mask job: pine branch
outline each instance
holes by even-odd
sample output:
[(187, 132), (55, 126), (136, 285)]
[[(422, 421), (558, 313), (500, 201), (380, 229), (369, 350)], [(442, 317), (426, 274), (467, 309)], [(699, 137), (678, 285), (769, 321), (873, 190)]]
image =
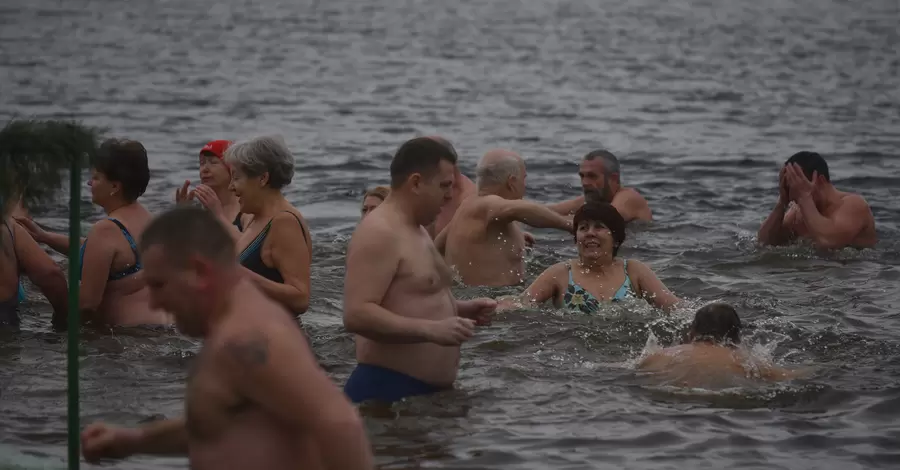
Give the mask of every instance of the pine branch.
[(0, 211), (0, 215), (5, 219), (14, 202), (20, 200), (27, 207), (44, 203), (53, 200), (63, 185), (74, 158), (80, 158), (84, 169), (96, 153), (98, 146), (100, 130), (71, 121), (53, 120), (18, 120), (10, 120), (0, 132)]

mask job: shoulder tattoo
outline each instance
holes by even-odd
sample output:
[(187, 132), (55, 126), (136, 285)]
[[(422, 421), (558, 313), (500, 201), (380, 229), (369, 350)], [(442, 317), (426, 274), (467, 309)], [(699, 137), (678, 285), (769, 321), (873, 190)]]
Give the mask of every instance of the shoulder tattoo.
[(231, 338), (225, 342), (224, 347), (228, 355), (243, 367), (256, 367), (264, 365), (267, 361), (269, 354), (269, 342), (267, 337), (260, 331), (252, 331), (239, 337)]

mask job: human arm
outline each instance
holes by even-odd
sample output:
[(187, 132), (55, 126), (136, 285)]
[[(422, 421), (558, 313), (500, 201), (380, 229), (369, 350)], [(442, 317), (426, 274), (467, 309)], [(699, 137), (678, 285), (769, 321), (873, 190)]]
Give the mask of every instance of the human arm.
[(446, 244), (450, 224), (447, 224), (441, 232), (434, 239), (434, 243), (435, 247), (440, 254), (443, 255), (445, 254)]
[(503, 223), (514, 222), (520, 222), (536, 228), (552, 228), (572, 232), (572, 218), (563, 216), (553, 211), (547, 206), (530, 201), (505, 199), (497, 196), (491, 196), (483, 199), (487, 205), (487, 214), (489, 221), (495, 221)]
[(845, 198), (836, 212), (829, 217), (822, 215), (817, 208), (812, 196), (817, 175), (813, 172), (813, 182), (807, 179), (798, 165), (792, 164), (787, 167), (787, 178), (791, 194), (798, 206), (805, 225), (809, 231), (809, 236), (815, 245), (821, 249), (841, 249), (851, 244), (865, 226), (870, 209), (862, 197), (856, 195), (852, 195)]
[(482, 326), (489, 325), (491, 320), (491, 315), (496, 311), (498, 304), (494, 299), (486, 298), (478, 298), (469, 300), (455, 300), (456, 303), (457, 313), (460, 317), (467, 318), (475, 321), (477, 325)]
[(123, 428), (111, 426), (101, 423), (95, 423), (87, 426), (81, 434), (82, 452), (86, 461), (94, 463), (103, 458), (121, 459), (137, 454), (176, 455), (186, 455), (188, 451), (188, 441), (185, 420), (181, 418), (151, 422), (139, 428)]
[(65, 329), (67, 322), (68, 306), (67, 302), (68, 290), (66, 278), (61, 269), (28, 233), (25, 229), (18, 224), (11, 224), (14, 231), (15, 248), (17, 259), (27, 277), (37, 286), (47, 299), (53, 309), (52, 325), (59, 329)]
[(553, 211), (561, 215), (566, 216), (571, 215), (581, 207), (585, 202), (584, 196), (579, 196), (579, 197), (569, 200), (554, 204), (546, 206)]
[(314, 447), (325, 469), (334, 470), (370, 470), (374, 467), (372, 452), (361, 418), (355, 408), (319, 366), (299, 331), (279, 325), (263, 329), (243, 329), (224, 341), (222, 353), (216, 355), (218, 367), (227, 378), (228, 383), (238, 396), (245, 397), (291, 431), (299, 447), (307, 440), (315, 441)]
[[(70, 244), (68, 235), (46, 231), (30, 218), (15, 217), (16, 222), (23, 227), (36, 242), (46, 244), (52, 249), (63, 255), (68, 256)], [(79, 243), (84, 243), (85, 238), (81, 238)]]
[[(79, 307), (83, 319), (89, 320), (94, 317), (102, 302), (115, 255), (115, 249), (112, 241), (117, 237), (121, 237), (120, 229), (111, 220), (102, 220), (93, 225), (88, 235), (82, 260), (79, 301)], [(77, 258), (69, 262), (78, 262)]]
[(303, 229), (296, 217), (289, 213), (282, 213), (272, 219), (268, 234), (263, 249), (268, 254), (272, 265), (282, 275), (283, 283), (274, 282), (244, 267), (244, 271), (267, 296), (286, 307), (290, 311), (297, 314), (305, 313), (308, 309), (310, 294), (310, 268), (311, 260), (309, 246), (303, 233)]
[(793, 213), (787, 213), (787, 206), (790, 201), (788, 191), (785, 167), (779, 172), (779, 197), (775, 206), (770, 213), (759, 229), (757, 237), (759, 242), (764, 245), (782, 245), (788, 243), (794, 239), (795, 235), (792, 230), (793, 218)]
[(634, 285), (637, 294), (648, 302), (660, 309), (667, 311), (672, 311), (681, 300), (669, 291), (667, 287), (660, 281), (652, 270), (642, 262), (635, 260), (629, 260), (628, 265), (628, 273)]
[(534, 307), (542, 304), (548, 300), (556, 299), (559, 288), (559, 282), (560, 276), (565, 276), (567, 262), (562, 262), (548, 268), (532, 282), (530, 286), (518, 296), (505, 296), (498, 299), (498, 305), (497, 310), (502, 311)]
[[(187, 194), (187, 200), (196, 199), (222, 223), (226, 228), (233, 240), (238, 241), (242, 235), (241, 229), (234, 225), (234, 219), (229, 220), (226, 214), (220, 198), (214, 190), (205, 184), (201, 184)], [(186, 181), (185, 188), (189, 182)]]

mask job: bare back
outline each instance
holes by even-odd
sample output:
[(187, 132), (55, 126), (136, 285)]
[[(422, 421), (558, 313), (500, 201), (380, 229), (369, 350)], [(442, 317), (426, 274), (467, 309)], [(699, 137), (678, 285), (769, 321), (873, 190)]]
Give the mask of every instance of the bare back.
[[(304, 366), (314, 360), (304, 335), (292, 317), (278, 305), (244, 280), (234, 290), (231, 311), (208, 337), (192, 369), (188, 385), (186, 403), (186, 420), (191, 468), (199, 470), (250, 469), (324, 469), (318, 447), (310, 429), (299, 428), (236, 389), (234, 385), (235, 374), (227, 357), (234, 354), (232, 339), (246, 335), (248, 331), (269, 332), (279, 330), (281, 335), (269, 335), (270, 341), (290, 341), (303, 346), (301, 353), (307, 357), (284, 358), (297, 365), (296, 369), (287, 373), (305, 375), (301, 379), (309, 380), (308, 374), (320, 374), (324, 376), (324, 372)], [(351, 406), (344, 402), (322, 397), (321, 407)], [(341, 393), (335, 386), (333, 393)]]
[[(362, 221), (354, 234), (353, 238), (380, 237), (386, 243), (394, 244), (392, 251), (398, 253), (397, 268), (380, 303), (381, 307), (399, 316), (418, 319), (439, 320), (457, 316), (456, 305), (451, 293), (452, 274), (436, 249), (430, 236), (423, 227), (411, 227), (400, 215), (397, 208), (386, 202)], [(357, 362), (385, 367), (437, 386), (452, 385), (457, 375), (460, 353), (460, 346), (442, 346), (432, 343), (401, 344), (380, 342), (357, 335)], [(354, 289), (353, 285), (347, 285), (344, 289)], [(383, 260), (390, 264), (396, 260)], [(347, 270), (355, 268), (349, 264)]]
[(741, 350), (702, 342), (679, 345), (664, 349), (644, 359), (638, 367), (644, 371), (653, 373), (665, 383), (678, 386), (710, 388), (724, 388), (738, 386), (749, 380), (777, 380), (789, 377), (789, 372), (770, 364), (765, 364)]
[(468, 285), (489, 286), (509, 286), (521, 283), (525, 276), (525, 241), (524, 234), (516, 222), (490, 220), (488, 207), (484, 196), (475, 195), (466, 199), (459, 208), (448, 230), (446, 241), (445, 258), (448, 264), (457, 271), (463, 283)]

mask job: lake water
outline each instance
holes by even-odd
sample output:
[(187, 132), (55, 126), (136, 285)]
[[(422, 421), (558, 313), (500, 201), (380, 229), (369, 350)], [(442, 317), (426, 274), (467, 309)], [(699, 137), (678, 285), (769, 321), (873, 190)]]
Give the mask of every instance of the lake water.
[[(353, 367), (353, 344), (340, 325), (344, 254), (364, 187), (386, 182), (390, 155), (404, 139), (438, 133), (454, 142), (469, 176), (481, 154), (492, 147), (512, 147), (527, 158), (531, 199), (552, 203), (578, 194), (577, 163), (587, 151), (604, 146), (620, 156), (625, 184), (638, 188), (652, 204), (655, 222), (630, 229), (622, 255), (649, 263), (665, 283), (694, 306), (717, 299), (735, 304), (748, 327), (747, 344), (786, 367), (816, 367), (810, 377), (789, 383), (711, 392), (654, 386), (635, 376), (631, 365), (648, 343), (671, 344), (685, 331), (691, 308), (667, 318), (638, 302), (610, 307), (595, 318), (541, 310), (503, 315), (465, 345), (457, 390), (384, 409), (362, 409), (379, 462), (383, 469), (874, 469), (900, 466), (900, 207), (900, 32), (900, 4), (895, 0), (624, 1), (620, 2), (399, 0), (394, 2), (241, 0), (220, 1), (6, 0), (0, 7), (0, 117), (76, 118), (146, 144), (154, 176), (143, 202), (154, 211), (170, 207), (178, 184), (197, 177), (197, 153), (206, 140), (281, 133), (297, 155), (297, 174), (287, 194), (308, 218), (314, 235), (313, 301), (302, 321), (324, 366), (340, 385)], [(48, 306), (30, 285), (22, 332), (0, 334), (0, 469), (64, 468), (65, 453), (65, 336), (49, 332)], [(186, 370), (200, 343), (171, 334), (120, 332), (111, 336), (85, 333), (82, 363), (83, 422), (104, 419), (123, 424), (181, 412)], [(837, 188), (862, 193), (872, 205), (880, 240), (876, 249), (822, 254), (805, 247), (759, 248), (755, 232), (775, 202), (778, 164), (800, 149), (826, 154)], [(537, 230), (538, 244), (528, 258), (530, 276), (575, 252), (569, 236)], [(114, 466), (123, 469), (185, 468), (185, 459), (136, 458)], [(66, 229), (65, 200), (32, 211), (56, 230)], [(83, 191), (86, 227), (101, 215)], [(457, 287), (462, 298), (484, 293)]]

